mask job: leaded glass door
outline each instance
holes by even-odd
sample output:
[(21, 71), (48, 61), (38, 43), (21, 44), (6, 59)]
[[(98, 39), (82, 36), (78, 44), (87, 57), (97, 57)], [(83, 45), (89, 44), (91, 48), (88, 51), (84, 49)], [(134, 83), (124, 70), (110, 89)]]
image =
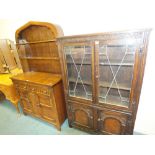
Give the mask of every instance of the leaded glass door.
[(79, 98), (87, 100), (92, 100), (92, 49), (91, 45), (75, 44), (77, 45), (67, 45), (64, 47), (64, 51), (65, 55), (67, 69), (68, 93), (69, 97)]
[(129, 107), (130, 99), (130, 95), (132, 84), (134, 67), (136, 47), (134, 45), (122, 44), (110, 44), (106, 45), (106, 44), (100, 42), (99, 45), (99, 102), (100, 104), (104, 104), (115, 105), (125, 107)]

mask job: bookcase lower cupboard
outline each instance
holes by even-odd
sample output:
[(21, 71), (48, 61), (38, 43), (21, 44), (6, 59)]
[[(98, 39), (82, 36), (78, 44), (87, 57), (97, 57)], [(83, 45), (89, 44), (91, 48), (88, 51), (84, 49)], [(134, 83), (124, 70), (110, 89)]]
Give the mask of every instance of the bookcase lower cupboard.
[(67, 108), (69, 126), (79, 128), (86, 131), (99, 134), (133, 134), (134, 125), (136, 117), (141, 89), (143, 77), (146, 58), (148, 42), (148, 39), (150, 32), (149, 28), (144, 30), (116, 32), (95, 34), (85, 35), (69, 36), (58, 38), (59, 53), (63, 78), (64, 89)]

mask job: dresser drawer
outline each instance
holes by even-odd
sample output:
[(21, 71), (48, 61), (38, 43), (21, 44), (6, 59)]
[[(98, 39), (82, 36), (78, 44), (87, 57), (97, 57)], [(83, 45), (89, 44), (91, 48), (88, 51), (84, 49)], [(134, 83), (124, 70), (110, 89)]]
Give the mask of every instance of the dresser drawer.
[(28, 88), (28, 84), (26, 82), (14, 81), (14, 86), (15, 84), (16, 89), (21, 90), (27, 90)]
[(46, 96), (50, 96), (50, 92), (48, 86), (37, 85), (35, 84), (28, 83), (28, 87), (27, 87), (29, 91), (34, 92), (38, 94), (41, 94)]
[(27, 82), (23, 81), (20, 81), (14, 80), (14, 84), (16, 88), (16, 89), (21, 90), (26, 90), (30, 92), (34, 92), (38, 94), (47, 95), (45, 96), (50, 96), (50, 92), (48, 86), (39, 85), (31, 83), (26, 81)]

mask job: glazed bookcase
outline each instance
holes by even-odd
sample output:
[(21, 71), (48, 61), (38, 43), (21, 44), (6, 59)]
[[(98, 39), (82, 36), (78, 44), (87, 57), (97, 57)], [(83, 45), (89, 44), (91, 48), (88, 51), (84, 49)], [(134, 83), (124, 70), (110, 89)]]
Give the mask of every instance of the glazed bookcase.
[(136, 117), (143, 77), (148, 43), (148, 39), (150, 32), (149, 28), (144, 30), (117, 32), (73, 36), (71, 36), (58, 38), (59, 52), (63, 74), (63, 78), (65, 97), (67, 105), (68, 119), (70, 127), (74, 127), (97, 134), (133, 134), (134, 125)]

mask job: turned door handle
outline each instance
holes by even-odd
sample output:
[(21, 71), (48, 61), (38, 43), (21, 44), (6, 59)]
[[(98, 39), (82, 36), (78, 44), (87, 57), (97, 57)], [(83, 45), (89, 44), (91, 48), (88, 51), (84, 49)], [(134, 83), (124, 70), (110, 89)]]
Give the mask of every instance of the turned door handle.
[(99, 119), (98, 117), (97, 121), (101, 121), (100, 117)]
[(90, 119), (93, 119), (93, 116), (90, 116)]

